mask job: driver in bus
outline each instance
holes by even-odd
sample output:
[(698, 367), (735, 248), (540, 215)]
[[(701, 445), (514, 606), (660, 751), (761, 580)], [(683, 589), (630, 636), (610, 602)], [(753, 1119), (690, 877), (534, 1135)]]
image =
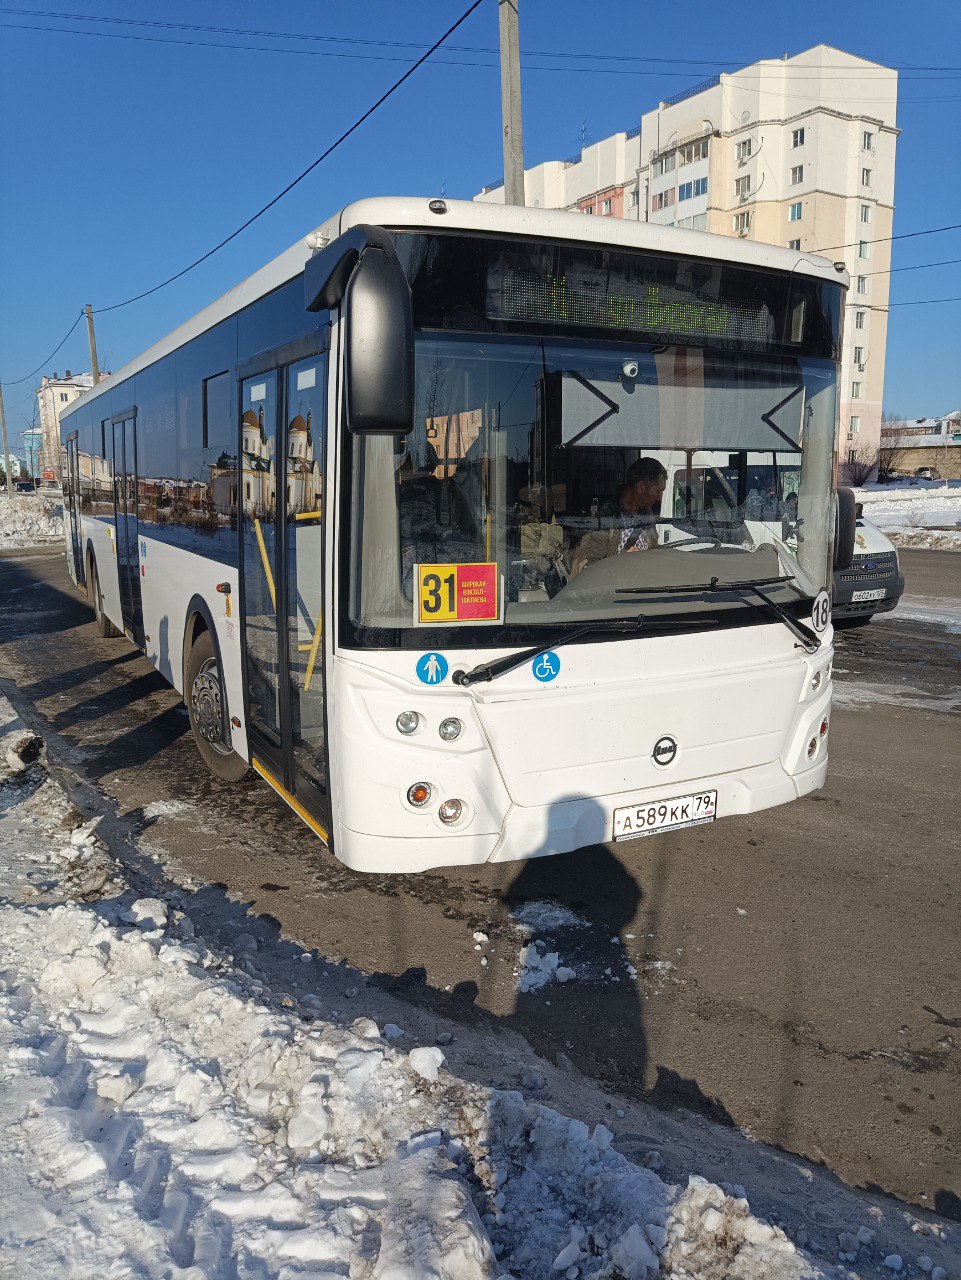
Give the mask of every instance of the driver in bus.
[(650, 549), (658, 545), (657, 522), (667, 481), (667, 471), (657, 459), (642, 457), (631, 463), (627, 470), (624, 482), (618, 490), (615, 511), (610, 528), (590, 531), (584, 535), (573, 556), (571, 576), (576, 575), (590, 564), (613, 555)]

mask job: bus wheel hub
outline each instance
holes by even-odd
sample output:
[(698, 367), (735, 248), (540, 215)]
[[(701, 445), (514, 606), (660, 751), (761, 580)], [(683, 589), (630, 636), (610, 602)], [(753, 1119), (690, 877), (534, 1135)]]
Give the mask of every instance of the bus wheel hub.
[(201, 671), (194, 680), (191, 692), (191, 699), (197, 729), (204, 739), (214, 745), (221, 746), (224, 742), (224, 730), (221, 706), (221, 691), (219, 677), (216, 667), (209, 667)]

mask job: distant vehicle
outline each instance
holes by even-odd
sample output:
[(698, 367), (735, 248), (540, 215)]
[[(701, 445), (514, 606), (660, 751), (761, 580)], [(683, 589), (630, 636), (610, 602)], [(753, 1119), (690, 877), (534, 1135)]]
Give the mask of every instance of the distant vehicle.
[(862, 506), (859, 502), (856, 508), (855, 556), (849, 568), (835, 572), (832, 608), (833, 619), (837, 627), (864, 625), (870, 622), (875, 613), (892, 611), (896, 606), (904, 590), (904, 578), (900, 571), (897, 550), (887, 537), (874, 525), (863, 517)]
[(14, 485), (15, 491), (18, 493), (33, 493), (36, 489), (35, 482), (32, 480), (17, 480)]
[(914, 477), (919, 480), (940, 481), (942, 477), (938, 469), (933, 467), (918, 467), (914, 473)]

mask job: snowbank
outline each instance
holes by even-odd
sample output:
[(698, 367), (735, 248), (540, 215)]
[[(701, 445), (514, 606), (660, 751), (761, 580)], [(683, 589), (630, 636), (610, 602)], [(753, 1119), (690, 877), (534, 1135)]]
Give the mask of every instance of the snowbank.
[(857, 497), (864, 505), (864, 516), (882, 530), (896, 545), (961, 551), (961, 482), (924, 482), (906, 484), (868, 485), (856, 490)]
[[(181, 1276), (186, 1280), (344, 1280), (548, 1280), (639, 1280), (651, 1276), (785, 1280), (838, 1274), (775, 1228), (753, 1214), (742, 1187), (724, 1189), (696, 1175), (676, 1186), (611, 1149), (612, 1134), (511, 1093), (464, 1081), (445, 1070), (443, 1051), (431, 1045), (399, 1050), (400, 1029), (351, 1012), (349, 1021), (314, 995), (299, 1001), (266, 985), (199, 937), (190, 915), (190, 896), (175, 889), (139, 895), (98, 835), (98, 817), (85, 822), (46, 767), (44, 746), (0, 700), (0, 1249), (17, 1258), (17, 1276), (76, 1280), (93, 1275)], [(877, 1274), (884, 1253), (867, 1227), (837, 1254)], [(938, 1266), (947, 1247), (937, 1231), (925, 1251)], [(234, 939), (234, 953), (257, 944), (250, 935)]]
[(10, 498), (4, 488), (0, 493), (0, 549), (23, 547), (64, 539), (63, 509), (62, 500), (32, 494), (15, 494)]

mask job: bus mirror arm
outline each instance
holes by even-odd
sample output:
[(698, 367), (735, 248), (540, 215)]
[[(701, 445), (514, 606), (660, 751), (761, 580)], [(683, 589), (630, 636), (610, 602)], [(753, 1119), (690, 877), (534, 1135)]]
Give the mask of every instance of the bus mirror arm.
[(308, 261), (305, 267), (305, 302), (307, 310), (316, 311), (342, 305), (344, 324), (346, 422), (351, 433), (408, 436), (413, 428), (414, 402), (414, 350), (411, 289), (390, 236), (382, 227), (361, 225), (351, 229)]

